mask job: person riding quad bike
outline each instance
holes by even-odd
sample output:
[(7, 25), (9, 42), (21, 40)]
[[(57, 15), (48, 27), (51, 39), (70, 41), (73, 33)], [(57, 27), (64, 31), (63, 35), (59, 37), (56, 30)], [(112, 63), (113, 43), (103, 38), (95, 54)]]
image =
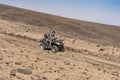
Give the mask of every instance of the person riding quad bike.
[(52, 31), (52, 32), (46, 35), (46, 41), (48, 44), (49, 47), (51, 43), (51, 40), (55, 39), (55, 31)]
[(58, 40), (55, 36), (55, 31), (52, 31), (52, 32), (48, 34), (44, 34), (44, 38), (41, 40), (41, 44), (40, 45), (42, 49), (43, 47), (43, 50), (49, 49), (53, 50), (51, 51), (55, 53), (59, 51), (64, 51), (64, 44), (63, 40)]

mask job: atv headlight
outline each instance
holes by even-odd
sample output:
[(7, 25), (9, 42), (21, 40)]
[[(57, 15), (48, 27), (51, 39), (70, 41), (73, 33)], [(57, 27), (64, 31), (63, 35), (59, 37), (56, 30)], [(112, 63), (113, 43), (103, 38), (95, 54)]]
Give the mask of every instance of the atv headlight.
[(60, 43), (56, 43), (59, 45), (60, 45)]

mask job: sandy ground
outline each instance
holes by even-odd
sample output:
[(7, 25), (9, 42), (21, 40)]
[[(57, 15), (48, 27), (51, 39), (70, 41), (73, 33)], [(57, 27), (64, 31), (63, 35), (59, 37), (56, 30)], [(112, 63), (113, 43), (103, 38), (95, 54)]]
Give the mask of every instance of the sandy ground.
[[(44, 32), (41, 28), (39, 32), (39, 30), (34, 28), (34, 26), (29, 25), (20, 23), (16, 23), (2, 20), (0, 20), (0, 80), (120, 80), (120, 48), (118, 47), (108, 46), (104, 46), (100, 44), (97, 44), (81, 40), (77, 40), (73, 38), (63, 37), (60, 35), (63, 40), (64, 38), (66, 48), (65, 52), (52, 53), (51, 51), (44, 51), (40, 48), (39, 44), (41, 44), (37, 41), (35, 41), (21, 37), (17, 37), (16, 35), (27, 36), (33, 39), (39, 40), (44, 36), (42, 36)], [(25, 68), (25, 70), (21, 72), (17, 69), (22, 69)], [(15, 34), (12, 36), (8, 34), (13, 33)]]

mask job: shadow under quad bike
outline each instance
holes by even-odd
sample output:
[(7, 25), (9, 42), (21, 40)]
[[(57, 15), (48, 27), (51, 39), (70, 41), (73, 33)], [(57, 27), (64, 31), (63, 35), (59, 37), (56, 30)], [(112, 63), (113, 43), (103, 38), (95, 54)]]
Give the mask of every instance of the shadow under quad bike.
[(46, 38), (44, 38), (39, 42), (41, 42), (40, 45), (43, 50), (50, 50), (55, 53), (58, 53), (56, 52), (60, 51), (64, 52), (65, 48), (64, 49), (64, 44), (63, 40), (59, 40), (56, 38), (51, 40), (51, 43), (46, 41)]

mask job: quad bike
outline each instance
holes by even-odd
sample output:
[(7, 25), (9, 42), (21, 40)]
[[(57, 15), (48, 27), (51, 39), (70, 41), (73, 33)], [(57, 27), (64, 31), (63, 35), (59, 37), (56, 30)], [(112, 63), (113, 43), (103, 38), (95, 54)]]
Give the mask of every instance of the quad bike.
[(64, 52), (65, 48), (64, 50), (64, 44), (63, 40), (59, 40), (56, 38), (51, 40), (51, 43), (46, 41), (45, 37), (46, 39), (45, 35), (44, 38), (39, 42), (41, 42), (40, 45), (43, 50), (50, 50), (55, 53), (59, 51), (60, 51)]

